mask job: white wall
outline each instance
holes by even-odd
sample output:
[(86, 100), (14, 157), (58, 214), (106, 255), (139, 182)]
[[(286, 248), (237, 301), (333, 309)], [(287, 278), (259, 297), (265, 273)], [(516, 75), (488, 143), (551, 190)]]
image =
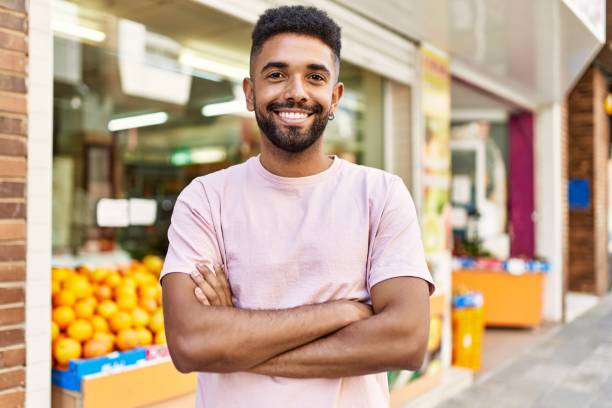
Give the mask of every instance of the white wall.
[(51, 180), (52, 158), (52, 96), (53, 90), (52, 63), (53, 53), (51, 23), (51, 0), (29, 0), (29, 67), (28, 90), (28, 136), (27, 213), (26, 338), (26, 408), (50, 407), (51, 375), (50, 325), (51, 317), (51, 284), (50, 280), (51, 252), (51, 198), (52, 184)]
[(547, 275), (545, 281), (543, 319), (561, 322), (563, 310), (563, 258), (562, 223), (563, 189), (567, 187), (562, 184), (562, 154), (561, 144), (562, 118), (561, 107), (559, 103), (543, 106), (536, 112), (535, 131), (535, 166), (536, 250), (536, 254), (545, 258), (552, 264), (551, 270)]

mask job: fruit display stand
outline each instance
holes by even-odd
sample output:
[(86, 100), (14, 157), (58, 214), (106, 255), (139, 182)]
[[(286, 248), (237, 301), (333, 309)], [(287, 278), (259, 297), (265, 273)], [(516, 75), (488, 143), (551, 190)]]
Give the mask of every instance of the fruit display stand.
[[(78, 368), (72, 366), (74, 378), (78, 383), (65, 384), (68, 388), (56, 385), (58, 378), (54, 370), (54, 383), (52, 391), (52, 408), (131, 408), (142, 407), (169, 408), (187, 406), (193, 406), (196, 384), (196, 374), (182, 374), (177, 371), (168, 357), (157, 357), (149, 360), (145, 359), (143, 350), (141, 359), (131, 364), (115, 366), (111, 369), (78, 377)], [(137, 354), (138, 350), (132, 350), (132, 354)]]
[[(431, 318), (427, 362), (422, 372), (417, 372), (413, 373), (405, 371), (394, 375), (390, 373), (390, 408), (402, 408), (406, 403), (434, 388), (440, 383), (442, 376), (442, 370), (438, 362), (441, 344), (441, 322), (444, 318), (446, 297), (442, 294), (435, 293), (430, 299), (430, 314)], [(402, 377), (411, 380), (408, 382), (402, 381)]]
[(453, 287), (460, 291), (467, 290), (482, 293), (484, 300), (484, 322), (486, 326), (495, 327), (531, 327), (538, 326), (542, 319), (543, 289), (545, 273), (549, 267), (547, 263), (539, 261), (522, 261), (525, 267), (520, 270), (507, 261), (501, 262), (489, 265), (476, 263), (466, 267), (464, 261), (453, 272)]

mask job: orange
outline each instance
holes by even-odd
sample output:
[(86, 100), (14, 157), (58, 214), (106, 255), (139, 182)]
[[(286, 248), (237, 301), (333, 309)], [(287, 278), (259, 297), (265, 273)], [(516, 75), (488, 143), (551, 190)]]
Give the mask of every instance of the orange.
[(104, 300), (98, 305), (97, 310), (97, 314), (107, 319), (110, 319), (119, 310), (116, 304), (111, 300)]
[(125, 295), (132, 296), (136, 296), (136, 288), (132, 286), (130, 286), (124, 283), (121, 284), (121, 285), (115, 288), (114, 293), (116, 299), (120, 298), (120, 297)]
[(52, 319), (59, 327), (61, 329), (67, 328), (69, 324), (74, 321), (76, 317), (74, 311), (71, 307), (67, 306), (60, 306), (52, 310)]
[(66, 332), (68, 336), (80, 342), (85, 341), (89, 339), (93, 336), (94, 330), (92, 323), (90, 321), (83, 319), (77, 319), (71, 323), (68, 327)]
[(92, 304), (86, 300), (80, 300), (75, 304), (74, 309), (77, 318), (86, 319), (91, 318), (94, 314), (95, 309), (95, 305)]
[(111, 272), (104, 281), (105, 285), (111, 288), (115, 288), (121, 284), (122, 280), (121, 276), (116, 272)]
[(104, 342), (106, 347), (106, 351), (107, 353), (113, 351), (114, 347), (115, 337), (116, 336), (110, 333), (100, 332), (96, 332), (98, 333), (94, 333), (94, 335), (92, 339)]
[(52, 321), (51, 324), (51, 329), (52, 341), (55, 341), (58, 337), (60, 333), (60, 330), (58, 325), (56, 322)]
[(154, 313), (158, 308), (158, 304), (156, 300), (151, 298), (142, 298), (140, 301), (139, 306), (143, 309), (149, 313)]
[(100, 301), (106, 300), (112, 298), (112, 290), (109, 286), (105, 285), (99, 285), (94, 292), (95, 297)]
[(131, 313), (132, 313), (133, 323), (135, 327), (145, 327), (149, 324), (150, 318), (149, 314), (144, 310), (138, 307), (133, 309)]
[(131, 328), (133, 323), (133, 319), (130, 313), (124, 311), (120, 311), (112, 316), (109, 323), (111, 328), (114, 332), (118, 332), (122, 330)]
[(53, 296), (53, 305), (57, 307), (58, 306), (71, 306), (75, 304), (76, 298), (75, 294), (70, 291), (66, 290), (61, 290)]
[(78, 341), (70, 338), (62, 338), (57, 341), (53, 349), (53, 355), (58, 363), (61, 365), (67, 365), (70, 360), (73, 359), (80, 358), (82, 350), (81, 345)]
[(62, 282), (71, 275), (72, 271), (68, 268), (53, 268), (52, 271), (52, 280), (57, 281), (60, 283)]
[(149, 298), (156, 299), (157, 295), (157, 287), (152, 285), (148, 285), (144, 286), (139, 287), (139, 294), (140, 298)]
[(166, 340), (165, 331), (162, 330), (162, 331), (156, 333), (155, 338), (155, 344), (166, 344)]
[(88, 358), (97, 357), (106, 354), (108, 346), (106, 342), (103, 340), (90, 339), (84, 344), (83, 351), (83, 357)]
[(61, 286), (60, 282), (56, 280), (52, 280), (52, 295), (56, 295), (61, 290)]
[(84, 276), (75, 275), (68, 278), (64, 281), (64, 289), (71, 291), (75, 295), (77, 299), (82, 299), (87, 297), (91, 295), (92, 289), (90, 284)]
[(91, 274), (91, 277), (92, 281), (99, 283), (103, 282), (110, 274), (111, 272), (112, 271), (107, 268), (100, 267), (96, 268), (95, 268)]
[(152, 272), (157, 275), (160, 273), (163, 265), (163, 259), (158, 256), (151, 255), (147, 255), (142, 259), (142, 263)]
[(109, 332), (109, 326), (107, 320), (103, 317), (99, 315), (93, 315), (95, 316), (91, 317), (90, 321), (94, 329), (94, 332)]
[(122, 284), (125, 286), (133, 288), (135, 291), (138, 285), (137, 281), (134, 277), (134, 276), (129, 275), (125, 277), (124, 278)]
[(139, 344), (139, 339), (138, 334), (136, 330), (127, 328), (128, 329), (122, 329), (117, 335), (115, 342), (118, 349), (122, 351), (128, 350), (137, 347)]
[(163, 312), (164, 311), (160, 308), (155, 311), (151, 317), (150, 324), (149, 322), (149, 327), (153, 332), (158, 333), (164, 330)]
[(97, 308), (98, 302), (97, 298), (96, 297), (92, 295), (82, 300), (83, 301), (90, 304), (94, 309)]
[(137, 306), (137, 302), (138, 300), (136, 296), (137, 295), (129, 295), (126, 294), (122, 295), (117, 298), (116, 303), (120, 310), (124, 310), (129, 311), (133, 309)]
[(138, 341), (140, 346), (144, 346), (149, 345), (153, 343), (153, 336), (151, 332), (147, 329), (143, 327), (139, 327), (135, 329), (136, 332), (138, 337)]

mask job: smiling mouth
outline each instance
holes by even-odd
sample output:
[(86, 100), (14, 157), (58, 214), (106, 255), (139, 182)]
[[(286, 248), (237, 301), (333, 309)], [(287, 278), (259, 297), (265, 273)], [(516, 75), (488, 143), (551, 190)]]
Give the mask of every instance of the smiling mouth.
[(309, 113), (301, 111), (274, 110), (274, 112), (281, 120), (283, 122), (288, 125), (293, 126), (300, 125), (304, 123), (308, 117), (314, 113)]

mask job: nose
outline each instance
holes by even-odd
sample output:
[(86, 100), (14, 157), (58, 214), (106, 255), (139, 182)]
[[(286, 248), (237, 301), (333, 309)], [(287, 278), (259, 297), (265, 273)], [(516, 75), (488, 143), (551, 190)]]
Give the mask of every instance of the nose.
[(306, 91), (302, 82), (301, 78), (296, 76), (286, 83), (285, 94), (284, 96), (286, 100), (291, 100), (295, 102), (301, 103), (307, 101), (308, 97)]

